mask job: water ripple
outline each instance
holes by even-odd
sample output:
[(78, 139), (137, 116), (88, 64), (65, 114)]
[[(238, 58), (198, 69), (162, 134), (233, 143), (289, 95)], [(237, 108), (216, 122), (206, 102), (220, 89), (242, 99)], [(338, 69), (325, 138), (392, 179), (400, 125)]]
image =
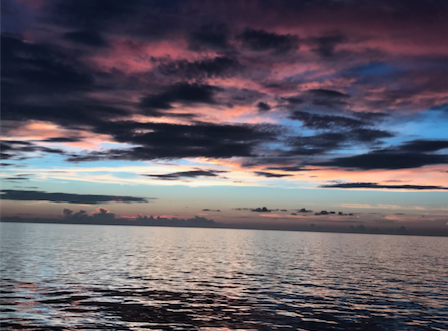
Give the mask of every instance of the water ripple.
[(42, 224), (5, 224), (1, 224), (1, 322), (2, 330), (146, 330), (150, 329), (169, 330), (444, 330), (448, 328), (448, 266), (446, 254), (448, 242), (447, 238), (403, 237), (373, 235), (313, 233), (210, 229), (143, 228)]

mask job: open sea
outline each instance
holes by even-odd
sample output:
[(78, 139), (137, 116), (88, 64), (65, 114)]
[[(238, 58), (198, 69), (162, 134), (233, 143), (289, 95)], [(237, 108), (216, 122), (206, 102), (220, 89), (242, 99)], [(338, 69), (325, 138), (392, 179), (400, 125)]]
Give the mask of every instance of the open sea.
[(8, 223), (0, 223), (1, 269), (1, 330), (448, 330), (448, 237), (430, 237), (248, 230), (189, 228)]

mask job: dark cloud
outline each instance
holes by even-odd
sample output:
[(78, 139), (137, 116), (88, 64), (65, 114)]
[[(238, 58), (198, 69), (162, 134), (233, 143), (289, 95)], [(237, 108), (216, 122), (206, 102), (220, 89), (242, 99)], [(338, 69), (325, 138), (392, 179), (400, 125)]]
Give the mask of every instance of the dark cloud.
[(257, 208), (234, 208), (234, 210), (241, 211), (261, 212), (265, 212), (280, 211), (288, 211), (283, 209), (282, 210), (278, 209), (269, 209), (265, 207), (259, 207)]
[(317, 212), (316, 211), (315, 215), (326, 215), (335, 214), (335, 212), (333, 211), (328, 212), (325, 210), (321, 210), (323, 211)]
[(44, 142), (59, 143), (63, 143), (78, 142), (82, 140), (81, 138), (73, 137), (52, 137), (41, 141)]
[(392, 133), (385, 131), (373, 129), (360, 128), (344, 132), (325, 132), (313, 136), (297, 137), (290, 138), (287, 144), (293, 148), (289, 151), (285, 155), (316, 155), (325, 153), (348, 145), (352, 143), (357, 143), (374, 144), (380, 139), (393, 137)]
[(312, 89), (308, 91), (316, 96), (320, 97), (331, 98), (347, 98), (350, 96), (349, 95), (335, 90), (323, 89)]
[(7, 200), (26, 201), (48, 201), (57, 203), (86, 204), (92, 205), (110, 202), (131, 203), (147, 203), (149, 199), (155, 199), (153, 198), (144, 198), (128, 196), (99, 195), (83, 194), (59, 193), (52, 193), (41, 191), (10, 190), (1, 190), (1, 199)]
[(379, 151), (375, 151), (364, 154), (346, 157), (335, 158), (331, 160), (318, 163), (313, 163), (318, 165), (333, 166), (348, 168), (355, 168), (364, 170), (379, 169), (397, 169), (416, 168), (428, 165), (443, 164), (448, 164), (448, 155), (427, 154), (421, 153), (405, 153), (386, 150), (381, 150)]
[(426, 152), (435, 152), (443, 149), (447, 149), (448, 147), (448, 140), (412, 140), (414, 141), (409, 141), (402, 144), (399, 148), (399, 150), (409, 152), (425, 153)]
[(299, 39), (297, 36), (289, 34), (285, 35), (282, 35), (261, 30), (255, 30), (250, 28), (246, 28), (242, 33), (235, 37), (242, 42), (244, 46), (252, 50), (257, 51), (261, 51), (272, 50), (278, 53), (285, 53), (299, 48)]
[(64, 209), (62, 212), (62, 218), (52, 219), (32, 218), (10, 217), (2, 217), (2, 221), (16, 222), (47, 223), (82, 224), (116, 225), (150, 226), (163, 226), (186, 227), (215, 227), (217, 225), (213, 220), (198, 216), (189, 219), (169, 218), (137, 215), (139, 216), (132, 218), (120, 217), (104, 208), (100, 207), (97, 211), (89, 215), (84, 209), (77, 212), (69, 209)]
[(142, 2), (138, 0), (129, 0), (124, 3), (118, 0), (103, 1), (101, 0), (93, 0), (86, 3), (73, 0), (57, 1), (53, 2), (53, 6), (49, 9), (50, 11), (47, 20), (65, 27), (82, 27), (86, 30), (113, 30), (114, 24), (121, 28), (133, 18), (138, 16), (139, 10), (142, 9)]
[(258, 102), (257, 107), (259, 111), (260, 112), (265, 112), (271, 110), (271, 108), (268, 103), (263, 102), (259, 101), (261, 102)]
[(289, 145), (293, 148), (289, 151), (285, 153), (288, 155), (315, 155), (324, 153), (338, 148), (347, 141), (347, 135), (343, 133), (323, 133), (312, 136), (298, 137), (290, 138)]
[[(110, 105), (106, 102), (93, 100), (86, 97), (81, 97), (82, 93), (95, 90), (95, 70), (86, 65), (74, 56), (80, 52), (70, 52), (54, 45), (25, 42), (18, 36), (2, 35), (2, 83), (1, 114), (2, 120), (21, 121), (37, 120), (50, 122), (75, 129), (81, 126), (91, 125), (97, 121), (104, 119), (110, 119), (131, 114), (129, 110), (116, 105)], [(6, 125), (2, 123), (4, 130)]]
[[(443, 149), (448, 148), (448, 141), (444, 140), (415, 140), (406, 142), (401, 145), (380, 150), (376, 150), (365, 154), (337, 158), (319, 163), (322, 165), (352, 168), (356, 168), (364, 170), (377, 169), (397, 169), (416, 168), (428, 165), (441, 164), (448, 164), (448, 155), (438, 154), (430, 154), (430, 152), (435, 152)], [(359, 139), (370, 139), (376, 133), (362, 132), (359, 135)]]
[(347, 100), (350, 96), (349, 95), (335, 90), (325, 89), (312, 89), (307, 91), (312, 97), (311, 104), (314, 108), (318, 107), (328, 108), (342, 110), (342, 107), (347, 108)]
[(342, 183), (326, 185), (322, 185), (321, 187), (326, 188), (338, 188), (347, 189), (356, 188), (377, 189), (395, 189), (418, 190), (448, 190), (448, 187), (437, 186), (423, 185), (383, 185), (375, 183), (364, 183)]
[(429, 110), (431, 111), (440, 112), (440, 114), (447, 115), (448, 117), (448, 103), (444, 103), (444, 104), (431, 107)]
[(73, 32), (68, 32), (63, 34), (63, 38), (74, 43), (80, 44), (92, 47), (108, 47), (109, 45), (105, 39), (103, 38), (101, 34), (95, 31), (75, 31)]
[(304, 208), (297, 210), (298, 213), (309, 213), (314, 211), (311, 210), (307, 210)]
[(69, 103), (43, 105), (33, 104), (23, 104), (19, 101), (8, 104), (2, 109), (2, 119), (18, 121), (38, 120), (52, 122), (71, 129), (83, 129), (87, 126), (104, 124), (106, 119), (114, 119), (130, 115), (130, 111), (118, 106), (113, 106), (106, 103), (101, 104), (95, 101), (83, 99), (85, 100), (74, 100)]
[(154, 179), (173, 180), (177, 180), (183, 178), (188, 178), (209, 177), (215, 177), (220, 176), (217, 174), (222, 173), (227, 171), (207, 170), (192, 170), (190, 171), (177, 172), (166, 174), (159, 174), (155, 175), (151, 174), (146, 174), (143, 176), (147, 176)]
[(335, 34), (331, 35), (323, 36), (311, 38), (311, 43), (317, 46), (312, 50), (319, 55), (324, 58), (329, 58), (333, 57), (336, 46), (347, 41), (346, 36), (341, 34)]
[(259, 172), (253, 172), (258, 176), (270, 178), (278, 178), (291, 176), (293, 175), (287, 174), (278, 174), (267, 172), (263, 172), (257, 171)]
[(2, 180), (13, 181), (20, 181), (27, 180), (31, 179), (29, 177), (33, 176), (33, 174), (15, 174), (14, 177), (10, 177), (2, 178)]
[(229, 35), (229, 31), (227, 25), (222, 23), (220, 24), (209, 24), (202, 26), (191, 33), (190, 38), (190, 48), (196, 50), (201, 50), (204, 48), (209, 48), (217, 50), (223, 50), (229, 47), (228, 41)]
[(289, 119), (297, 120), (302, 121), (304, 126), (311, 129), (329, 129), (352, 128), (358, 128), (362, 126), (369, 124), (359, 120), (346, 117), (330, 115), (326, 115), (312, 114), (307, 112), (299, 111), (294, 111), (289, 115)]
[(282, 166), (278, 167), (268, 167), (264, 170), (277, 170), (289, 172), (294, 172), (307, 171), (318, 170), (316, 169), (308, 169), (304, 168), (301, 166)]
[(0, 141), (1, 159), (24, 159), (34, 157), (36, 156), (36, 153), (45, 153), (65, 155), (65, 151), (58, 149), (50, 148), (36, 145), (30, 142), (24, 141), (8, 140)]
[(379, 122), (390, 116), (389, 114), (378, 112), (369, 112), (363, 111), (361, 112), (353, 112), (352, 115), (359, 118), (364, 121), (373, 122)]
[(297, 97), (287, 97), (289, 98), (284, 98), (284, 100), (288, 102), (290, 104), (295, 105), (303, 103), (305, 101), (301, 98)]
[(220, 212), (220, 210), (214, 210), (208, 209), (204, 209), (201, 211), (208, 212)]
[(216, 102), (213, 97), (216, 92), (220, 90), (219, 88), (208, 85), (202, 85), (194, 83), (192, 84), (184, 83), (180, 83), (169, 87), (168, 89), (160, 94), (147, 96), (141, 99), (139, 106), (149, 115), (153, 115), (154, 110), (156, 110), (155, 114), (160, 114), (159, 110), (167, 110), (173, 108), (171, 104), (176, 102), (180, 102), (184, 104), (193, 104), (198, 103), (215, 104)]
[(237, 59), (225, 56), (218, 56), (220, 57), (210, 58), (195, 61), (179, 60), (175, 61), (160, 59), (154, 62), (159, 62), (158, 69), (163, 75), (179, 78), (180, 77), (188, 79), (215, 78), (213, 77), (229, 77), (235, 74), (244, 67), (239, 63)]
[(205, 218), (197, 216), (193, 218), (189, 219), (166, 218), (162, 217), (144, 216), (139, 215), (139, 216), (131, 220), (124, 218), (117, 217), (115, 214), (104, 208), (100, 207), (97, 212), (90, 215), (85, 211), (81, 210), (75, 213), (69, 209), (64, 209), (62, 213), (64, 223), (73, 223), (94, 224), (127, 225), (150, 226), (211, 226), (215, 224), (214, 220), (209, 220)]
[(249, 209), (253, 212), (269, 212), (274, 211), (266, 208), (267, 207), (263, 207), (261, 208)]
[(74, 155), (67, 160), (75, 162), (105, 159), (146, 160), (155, 159), (174, 159), (188, 157), (205, 157), (226, 158), (236, 156), (254, 156), (254, 150), (260, 143), (275, 140), (278, 133), (278, 127), (270, 125), (222, 125), (198, 122), (194, 125), (186, 125), (163, 123), (139, 123), (127, 121), (123, 122), (105, 123), (95, 129), (97, 133), (110, 134), (119, 142), (138, 145), (142, 146), (128, 149), (113, 149), (103, 152), (92, 152), (85, 155)]
[(19, 36), (7, 35), (3, 34), (1, 38), (2, 48), (2, 89), (7, 89), (1, 94), (7, 96), (7, 101), (13, 96), (18, 95), (23, 98), (24, 94), (38, 93), (38, 94), (71, 92), (87, 89), (93, 85), (94, 81), (91, 70), (75, 58), (73, 54), (59, 47), (47, 44), (32, 43), (26, 42)]
[(358, 129), (352, 130), (348, 132), (348, 134), (350, 138), (353, 142), (356, 142), (369, 143), (378, 141), (379, 139), (390, 138), (396, 136), (392, 133), (387, 131), (376, 129), (360, 128)]

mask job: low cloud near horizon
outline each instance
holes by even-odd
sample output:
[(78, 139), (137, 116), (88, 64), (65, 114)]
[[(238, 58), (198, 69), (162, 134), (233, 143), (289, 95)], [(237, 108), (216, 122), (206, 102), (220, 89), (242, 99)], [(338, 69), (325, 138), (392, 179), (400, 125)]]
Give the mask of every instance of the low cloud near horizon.
[(47, 201), (55, 203), (83, 204), (92, 205), (111, 202), (122, 203), (147, 203), (151, 200), (157, 198), (146, 198), (127, 196), (101, 195), (85, 194), (61, 193), (51, 193), (42, 191), (20, 190), (1, 190), (0, 198), (3, 200), (30, 201)]

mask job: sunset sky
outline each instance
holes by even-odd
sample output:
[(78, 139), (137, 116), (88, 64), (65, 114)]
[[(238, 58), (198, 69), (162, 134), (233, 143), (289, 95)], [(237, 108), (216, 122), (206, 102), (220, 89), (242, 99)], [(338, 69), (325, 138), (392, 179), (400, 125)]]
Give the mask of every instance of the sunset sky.
[[(1, 195), (3, 216), (63, 218), (83, 210), (89, 215), (110, 213), (131, 220), (139, 214), (179, 218), (204, 217), (221, 223), (248, 224), (354, 224), (399, 227), (400, 225), (448, 229), (448, 6), (446, 1), (214, 1), (3, 0), (1, 11), (2, 36), (1, 47)], [(319, 215), (322, 210), (336, 214)]]

